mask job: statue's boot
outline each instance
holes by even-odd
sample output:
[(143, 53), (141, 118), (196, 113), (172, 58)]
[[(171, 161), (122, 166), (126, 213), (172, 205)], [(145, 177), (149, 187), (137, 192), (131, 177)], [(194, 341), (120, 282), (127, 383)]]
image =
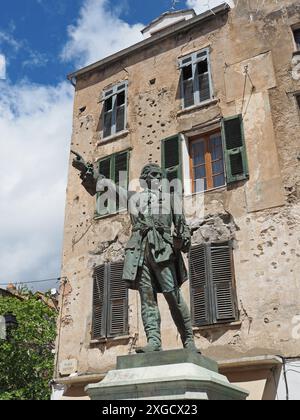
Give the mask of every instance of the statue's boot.
[(190, 313), (189, 309), (183, 298), (180, 290), (178, 290), (164, 294), (169, 306), (172, 317), (180, 335), (184, 348), (197, 352), (201, 354), (200, 350), (198, 350), (195, 344)]
[(148, 344), (144, 347), (135, 348), (136, 353), (146, 353), (158, 351), (162, 351), (161, 344), (161, 332), (160, 328), (161, 324), (161, 319), (157, 301), (157, 295), (153, 291), (152, 287), (141, 287), (139, 290), (141, 298), (141, 312), (144, 328), (146, 335)]

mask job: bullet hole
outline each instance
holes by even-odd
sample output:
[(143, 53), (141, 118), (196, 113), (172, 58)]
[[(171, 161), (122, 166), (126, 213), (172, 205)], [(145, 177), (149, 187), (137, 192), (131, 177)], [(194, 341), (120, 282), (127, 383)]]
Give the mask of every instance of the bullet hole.
[(79, 112), (81, 113), (85, 112), (86, 108), (86, 106), (82, 106), (84, 107), (79, 108)]
[(151, 124), (147, 125), (147, 128), (152, 128), (153, 126), (154, 125)]
[(267, 318), (265, 318), (264, 321), (265, 324), (269, 324), (270, 322), (271, 321)]
[(156, 78), (154, 78), (149, 81), (150, 85), (154, 85), (156, 82)]

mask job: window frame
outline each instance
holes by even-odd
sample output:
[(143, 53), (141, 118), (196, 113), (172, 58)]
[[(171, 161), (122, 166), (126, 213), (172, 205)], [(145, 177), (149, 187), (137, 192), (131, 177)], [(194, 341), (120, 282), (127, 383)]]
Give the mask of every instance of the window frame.
[[(193, 53), (180, 58), (179, 61), (180, 76), (181, 94), (181, 102), (183, 110), (187, 109), (212, 101), (214, 98), (214, 93), (213, 88), (211, 67), (210, 54), (210, 48), (208, 47), (197, 51)], [(207, 59), (208, 71), (209, 89), (210, 95), (210, 99), (201, 100), (200, 94), (199, 77), (197, 77), (197, 65)], [(184, 85), (183, 72), (183, 68), (190, 66), (192, 64), (192, 73), (194, 105), (185, 106)], [(202, 58), (198, 56), (205, 53)], [(184, 61), (188, 61), (185, 64)]]
[[(102, 94), (103, 110), (102, 125), (103, 123), (102, 138), (107, 139), (114, 136), (118, 135), (126, 130), (127, 120), (127, 112), (128, 90), (128, 81), (126, 80), (115, 85), (110, 88), (105, 89)], [(117, 100), (118, 94), (123, 93), (121, 92), (125, 92), (124, 104), (122, 105), (124, 108), (124, 126), (122, 130), (117, 131), (117, 110), (118, 112)], [(109, 112), (105, 112), (105, 107), (106, 101), (112, 98), (111, 119), (111, 124), (110, 128), (111, 130), (109, 135), (105, 135), (105, 128), (106, 130), (105, 122), (105, 118), (108, 113)]]
[[(192, 136), (188, 138), (189, 154), (189, 164), (191, 184), (191, 193), (193, 194), (202, 192), (195, 190), (195, 183), (194, 164), (192, 150), (192, 145), (197, 142), (200, 142), (203, 138), (205, 142), (205, 163), (204, 163), (206, 175), (209, 174), (209, 178), (208, 176), (205, 177), (207, 181), (207, 188), (203, 192), (207, 192), (215, 189), (220, 188), (226, 187), (227, 183), (226, 172), (225, 157), (223, 137), (221, 127), (198, 135)], [(224, 184), (217, 187), (213, 186), (213, 177), (214, 179), (213, 170), (213, 163), (211, 157), (211, 153), (208, 153), (208, 145), (211, 138), (214, 134), (219, 134), (220, 136), (222, 147), (223, 175), (224, 173)], [(208, 182), (208, 178), (211, 182)], [(209, 164), (209, 167), (206, 166)]]

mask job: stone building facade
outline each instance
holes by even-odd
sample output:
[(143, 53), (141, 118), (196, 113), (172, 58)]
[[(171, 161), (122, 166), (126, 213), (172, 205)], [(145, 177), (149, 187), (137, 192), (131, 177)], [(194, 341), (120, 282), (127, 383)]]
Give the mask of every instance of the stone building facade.
[[(298, 325), (300, 321), (300, 243), (299, 234), (300, 212), (300, 110), (300, 40), (300, 6), (298, 1), (256, 1), (240, 0), (234, 9), (225, 4), (198, 16), (193, 11), (164, 14), (146, 28), (144, 41), (70, 75), (70, 80), (75, 84), (72, 148), (114, 179), (117, 168), (127, 171), (129, 181), (138, 179), (142, 166), (150, 162), (162, 164), (172, 179), (175, 173), (183, 179), (185, 204), (197, 197), (199, 207), (187, 214), (193, 234), (193, 245), (189, 260), (190, 282), (183, 286), (184, 295), (191, 304), (196, 342), (205, 355), (219, 362), (221, 371), (232, 381), (249, 390), (252, 399), (275, 399), (281, 391), (281, 373), (300, 356), (300, 337)], [(82, 187), (76, 170), (70, 165), (67, 194), (62, 275), (66, 280), (61, 287), (61, 309), (57, 346), (56, 383), (66, 385), (64, 398), (85, 398), (84, 385), (102, 379), (106, 372), (115, 367), (117, 356), (134, 353), (135, 347), (145, 343), (138, 293), (122, 291), (118, 281), (125, 246), (130, 234), (130, 219), (126, 210), (97, 205), (97, 198), (90, 196)], [(163, 349), (181, 348), (181, 344), (163, 297), (159, 302), (162, 318)], [(114, 303), (120, 312), (110, 309)], [(196, 179), (204, 180), (199, 188)]]

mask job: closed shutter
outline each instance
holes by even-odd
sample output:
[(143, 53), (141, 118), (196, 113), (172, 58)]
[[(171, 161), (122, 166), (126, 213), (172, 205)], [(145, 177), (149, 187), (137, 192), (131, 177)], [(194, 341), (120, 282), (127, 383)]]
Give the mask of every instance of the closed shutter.
[(110, 263), (108, 266), (108, 321), (107, 325), (108, 327), (107, 336), (110, 337), (125, 335), (128, 333), (128, 290), (125, 283), (122, 279), (124, 263), (122, 261), (117, 263)]
[(225, 155), (227, 178), (227, 182), (230, 183), (248, 178), (249, 174), (247, 156), (244, 138), (244, 134), (243, 125), (242, 115), (227, 119), (223, 119), (223, 136)]
[(93, 339), (101, 338), (106, 336), (106, 265), (101, 265), (95, 269), (93, 279), (94, 283), (93, 288), (93, 312), (92, 331), (92, 335)]
[(208, 289), (207, 278), (207, 265), (205, 247), (203, 246), (196, 246), (191, 248), (189, 256), (190, 287), (192, 320), (194, 326), (200, 326), (207, 325), (211, 323), (210, 309)]
[(210, 252), (211, 281), (214, 305), (214, 317), (216, 322), (232, 321), (236, 319), (236, 306), (235, 295), (233, 287), (234, 283), (234, 279), (232, 255), (231, 245), (227, 243), (223, 244), (211, 245)]
[[(182, 170), (181, 147), (181, 140), (179, 135), (177, 135), (172, 137), (162, 140), (162, 168), (164, 169), (167, 178), (170, 183), (173, 181), (173, 187), (172, 191), (175, 191), (181, 194), (182, 190)], [(178, 180), (180, 181), (177, 186), (174, 180)]]
[(234, 270), (232, 251), (232, 245), (227, 242), (223, 244), (202, 245), (192, 247), (189, 254), (189, 267), (191, 307), (192, 322), (194, 326), (204, 326), (235, 321), (238, 316), (236, 291), (235, 287)]

